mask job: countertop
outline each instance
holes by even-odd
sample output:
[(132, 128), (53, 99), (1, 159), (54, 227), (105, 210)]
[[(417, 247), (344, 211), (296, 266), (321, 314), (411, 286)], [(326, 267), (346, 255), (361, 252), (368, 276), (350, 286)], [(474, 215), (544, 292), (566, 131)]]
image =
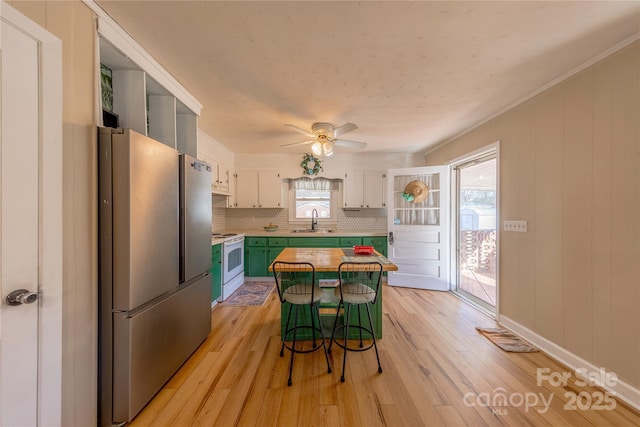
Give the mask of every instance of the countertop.
[[(376, 237), (386, 237), (388, 233), (384, 232), (359, 231), (339, 230), (335, 230), (331, 232), (322, 231), (316, 232), (292, 232), (288, 229), (277, 230), (272, 232), (269, 232), (262, 229), (235, 229), (222, 231), (219, 233), (243, 233), (247, 236), (281, 237), (349, 237), (353, 236)], [(224, 240), (218, 237), (213, 237), (211, 243), (213, 245), (221, 244)]]
[(287, 229), (278, 230), (270, 232), (263, 229), (247, 229), (245, 230), (232, 230), (232, 232), (243, 233), (247, 236), (283, 237), (340, 237), (363, 236), (368, 237), (387, 236), (387, 232), (356, 231), (342, 230), (335, 230), (331, 232), (324, 231), (312, 232), (292, 232), (291, 230)]
[(219, 237), (212, 237), (211, 242), (212, 247), (213, 245), (222, 244), (224, 241), (224, 239)]

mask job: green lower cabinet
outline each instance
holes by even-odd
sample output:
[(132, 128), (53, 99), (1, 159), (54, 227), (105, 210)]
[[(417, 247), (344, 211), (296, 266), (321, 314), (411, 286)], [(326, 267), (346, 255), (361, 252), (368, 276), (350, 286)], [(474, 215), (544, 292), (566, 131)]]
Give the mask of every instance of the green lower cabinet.
[(267, 247), (247, 247), (245, 250), (245, 276), (250, 277), (263, 277), (268, 275), (267, 269), (269, 264), (267, 261)]
[(284, 237), (270, 237), (267, 241), (267, 267), (265, 275), (273, 277), (273, 273), (268, 271), (268, 268), (276, 257), (277, 257), (288, 244), (288, 238)]
[(212, 301), (216, 301), (221, 296), (222, 286), (222, 244), (212, 245), (212, 266), (209, 271), (212, 277)]
[(339, 238), (335, 237), (296, 237), (294, 238), (288, 238), (288, 246), (291, 247), (316, 248), (332, 248), (339, 247)]
[(273, 277), (273, 273), (269, 271), (268, 272), (268, 268), (276, 257), (281, 253), (284, 248), (285, 247), (268, 247), (267, 250), (267, 270), (265, 275)]
[(245, 263), (244, 270), (245, 276), (252, 277), (263, 277), (267, 275), (266, 271), (268, 267), (267, 258), (267, 237), (245, 237)]
[(339, 240), (339, 247), (344, 248), (349, 248), (354, 246), (358, 246), (364, 244), (362, 243), (363, 239), (360, 237), (340, 237)]
[(362, 237), (362, 244), (366, 246), (373, 246), (375, 250), (382, 254), (383, 256), (387, 257), (387, 237)]

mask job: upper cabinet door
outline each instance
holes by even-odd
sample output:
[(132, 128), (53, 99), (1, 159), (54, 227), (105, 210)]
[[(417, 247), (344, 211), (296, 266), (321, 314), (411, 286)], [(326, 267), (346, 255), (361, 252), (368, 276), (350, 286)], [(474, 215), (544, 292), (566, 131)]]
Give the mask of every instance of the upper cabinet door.
[(344, 207), (351, 208), (359, 208), (364, 207), (364, 197), (363, 190), (364, 176), (362, 171), (351, 171), (345, 174), (344, 189)]
[(236, 204), (238, 208), (258, 208), (258, 176), (257, 172), (237, 172), (236, 177), (236, 190), (235, 194), (236, 198)]
[(279, 173), (275, 172), (258, 172), (258, 207), (267, 208), (282, 208), (282, 186)]
[(386, 193), (386, 173), (379, 171), (365, 171), (363, 181), (364, 207), (373, 208), (378, 208), (385, 207)]

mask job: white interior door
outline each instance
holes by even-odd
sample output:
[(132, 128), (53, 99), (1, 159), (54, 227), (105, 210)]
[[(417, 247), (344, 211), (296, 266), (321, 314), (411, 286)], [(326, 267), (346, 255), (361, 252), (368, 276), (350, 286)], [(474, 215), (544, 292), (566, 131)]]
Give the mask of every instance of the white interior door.
[[(60, 68), (50, 69), (52, 51), (43, 49), (43, 41), (38, 35), (45, 35), (46, 43), (52, 40), (48, 34), (4, 3), (0, 1), (0, 67), (1, 85), (0, 108), (0, 360), (0, 425), (60, 424), (60, 312), (61, 266), (61, 161)], [(49, 301), (44, 304), (39, 297), (45, 288), (46, 283)], [(59, 103), (54, 112), (45, 112), (52, 101)], [(58, 43), (54, 55), (60, 65), (60, 51)], [(56, 80), (57, 91), (49, 85), (50, 79)], [(42, 75), (48, 71), (52, 73), (44, 82)], [(50, 203), (54, 195), (60, 200)]]
[[(396, 169), (389, 169), (387, 179), (387, 198), (389, 206), (388, 219), (388, 258), (399, 267), (397, 272), (389, 272), (388, 285), (435, 290), (449, 290), (449, 197), (449, 168), (445, 166)], [(423, 201), (403, 196), (408, 184), (413, 181), (418, 181), (425, 184), (428, 189), (428, 197)]]

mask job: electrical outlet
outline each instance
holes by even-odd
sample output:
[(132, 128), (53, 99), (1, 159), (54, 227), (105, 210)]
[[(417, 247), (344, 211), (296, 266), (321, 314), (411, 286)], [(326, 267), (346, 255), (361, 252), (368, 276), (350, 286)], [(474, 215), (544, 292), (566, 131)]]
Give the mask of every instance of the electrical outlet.
[(527, 221), (525, 220), (505, 220), (504, 222), (503, 231), (522, 232), (527, 232)]

